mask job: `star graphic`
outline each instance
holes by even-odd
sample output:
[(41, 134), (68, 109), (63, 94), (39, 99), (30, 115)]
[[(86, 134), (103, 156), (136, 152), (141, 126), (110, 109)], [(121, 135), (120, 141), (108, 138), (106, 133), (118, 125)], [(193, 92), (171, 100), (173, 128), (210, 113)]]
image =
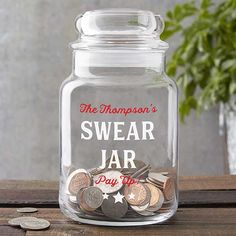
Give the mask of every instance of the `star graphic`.
[(115, 199), (115, 203), (119, 202), (122, 203), (122, 199), (125, 197), (121, 194), (120, 193), (119, 191), (117, 194), (113, 196)]
[(130, 200), (133, 199), (134, 199), (135, 195), (132, 193), (128, 195), (128, 196)]
[(108, 199), (109, 195), (106, 193), (104, 194), (103, 195), (103, 199)]

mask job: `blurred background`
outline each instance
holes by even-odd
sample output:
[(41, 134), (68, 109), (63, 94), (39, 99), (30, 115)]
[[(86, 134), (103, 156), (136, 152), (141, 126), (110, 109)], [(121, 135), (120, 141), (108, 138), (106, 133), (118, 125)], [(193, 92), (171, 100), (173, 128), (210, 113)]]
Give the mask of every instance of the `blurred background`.
[[(185, 1), (169, 0), (162, 1), (156, 0), (137, 0), (133, 1), (121, 0), (112, 1), (108, 0), (66, 0), (0, 0), (0, 161), (0, 179), (38, 179), (57, 180), (59, 176), (59, 160), (58, 143), (59, 137), (58, 116), (58, 97), (60, 84), (71, 72), (72, 51), (68, 46), (69, 42), (75, 41), (77, 35), (74, 26), (74, 20), (77, 15), (88, 10), (103, 8), (139, 8), (153, 11), (161, 15), (165, 18), (167, 11), (172, 9), (175, 5)], [(180, 124), (180, 175), (220, 175), (227, 174), (229, 170), (226, 140), (225, 135), (219, 135), (219, 105), (214, 107), (198, 116), (192, 112), (185, 120), (185, 124)], [(178, 45), (180, 35), (167, 39), (170, 45), (168, 53), (168, 60)]]

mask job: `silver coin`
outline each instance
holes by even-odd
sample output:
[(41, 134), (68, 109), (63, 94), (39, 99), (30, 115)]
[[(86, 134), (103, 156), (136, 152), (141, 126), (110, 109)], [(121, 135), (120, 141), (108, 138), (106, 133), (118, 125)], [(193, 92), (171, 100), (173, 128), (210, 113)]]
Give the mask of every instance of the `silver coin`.
[(134, 160), (134, 163), (136, 168), (131, 168), (130, 163), (127, 164), (129, 165), (127, 168), (123, 168), (122, 173), (125, 175), (129, 175), (133, 174), (139, 170), (140, 169), (144, 167), (145, 166), (147, 165), (142, 161), (140, 160)]
[(159, 173), (153, 172), (149, 172), (148, 177), (154, 180), (159, 183), (165, 183), (168, 178), (168, 177)]
[(136, 178), (140, 177), (143, 173), (148, 172), (150, 168), (150, 165), (146, 165), (144, 166), (131, 175), (132, 178)]
[(134, 211), (139, 212), (144, 211), (149, 207), (149, 203), (145, 204), (147, 205), (140, 206), (136, 206), (130, 205), (130, 206)]
[(163, 189), (163, 183), (159, 183), (153, 179), (149, 177), (147, 178), (146, 179), (147, 182), (152, 184), (159, 188)]
[(8, 221), (8, 224), (14, 226), (20, 226), (21, 223), (25, 221), (35, 220), (36, 218), (35, 217), (31, 217), (27, 216), (28, 217), (19, 217), (11, 219)]
[(144, 179), (148, 177), (149, 169), (147, 168), (141, 172), (140, 171), (137, 177), (138, 178), (142, 177)]
[(77, 204), (77, 197), (72, 195), (69, 196), (69, 201), (72, 203)]
[(93, 185), (101, 189), (103, 193), (112, 193), (116, 192), (123, 187), (122, 180), (120, 177), (122, 176), (122, 173), (118, 171), (112, 170), (111, 170), (104, 173), (94, 176), (94, 181)]
[(69, 196), (67, 203), (69, 207), (74, 209), (77, 210), (78, 210), (78, 206), (76, 196), (71, 196), (73, 195)]
[(22, 213), (33, 213), (38, 211), (38, 209), (37, 208), (29, 207), (25, 207), (23, 208), (19, 208), (18, 207), (17, 212)]
[(37, 218), (33, 220), (27, 220), (20, 223), (21, 228), (29, 230), (41, 230), (46, 229), (50, 226), (50, 222), (44, 219), (41, 219)]
[(117, 201), (119, 202), (116, 202), (114, 196), (110, 195), (109, 195), (108, 199), (104, 199), (103, 203), (101, 207), (102, 211), (104, 214), (104, 215), (108, 217), (108, 218), (117, 219), (121, 218), (125, 216), (128, 210), (128, 206), (127, 202), (124, 197), (121, 201), (123, 202)]
[(106, 169), (97, 168), (93, 168), (87, 171), (91, 174), (89, 175), (93, 175), (92, 176), (100, 174), (106, 171)]
[(165, 176), (168, 176), (169, 174), (169, 172), (161, 172), (159, 173)]
[(103, 194), (101, 190), (97, 187), (94, 187), (93, 186), (86, 188), (83, 192), (81, 201), (82, 201), (90, 208), (96, 209), (102, 205), (103, 199)]
[(156, 214), (154, 213), (146, 210), (144, 211), (136, 212), (139, 214), (145, 216), (152, 216)]

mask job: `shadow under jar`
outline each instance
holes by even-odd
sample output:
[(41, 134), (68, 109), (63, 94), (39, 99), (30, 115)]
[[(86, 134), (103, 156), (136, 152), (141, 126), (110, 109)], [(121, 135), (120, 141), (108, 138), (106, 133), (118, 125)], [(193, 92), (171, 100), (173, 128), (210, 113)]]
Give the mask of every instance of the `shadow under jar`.
[(160, 16), (148, 11), (125, 9), (107, 9), (87, 12), (76, 19), (76, 27), (80, 34), (79, 40), (72, 44), (73, 52), (73, 72), (63, 83), (60, 92), (60, 186), (59, 201), (62, 212), (70, 218), (83, 223), (111, 226), (125, 226), (146, 225), (162, 222), (174, 215), (177, 209), (178, 201), (178, 126), (177, 86), (165, 73), (165, 52), (169, 45), (159, 39), (164, 27)]

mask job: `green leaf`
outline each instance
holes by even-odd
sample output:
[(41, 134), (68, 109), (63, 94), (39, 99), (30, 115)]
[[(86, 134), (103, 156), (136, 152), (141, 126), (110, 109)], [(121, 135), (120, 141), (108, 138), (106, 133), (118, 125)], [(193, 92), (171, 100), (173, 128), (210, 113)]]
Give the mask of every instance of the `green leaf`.
[(167, 30), (169, 29), (164, 30), (164, 31), (161, 36), (161, 39), (164, 40), (165, 40), (169, 38), (181, 29), (178, 27), (175, 28), (171, 30)]
[(212, 1), (210, 0), (202, 0), (201, 4), (201, 8), (204, 9), (206, 9), (212, 5)]
[(169, 19), (173, 19), (173, 12), (169, 11), (168, 10), (167, 14), (166, 14)]
[[(178, 32), (181, 36), (176, 40), (178, 45), (172, 56), (171, 60), (168, 63), (168, 73), (175, 76), (181, 91), (183, 91), (183, 99), (180, 104), (180, 117), (182, 121), (189, 115), (192, 110), (199, 112), (204, 108), (206, 109), (219, 103), (229, 101), (230, 97), (236, 95), (236, 0), (230, 0), (216, 2), (209, 0), (201, 0), (200, 6), (196, 7), (198, 3), (192, 2), (188, 2), (176, 5), (168, 14), (168, 19), (164, 38), (173, 37)], [(191, 16), (191, 20), (187, 22), (183, 20)]]
[(236, 81), (235, 81), (231, 83), (229, 88), (229, 92), (231, 96), (232, 95), (236, 94)]
[(196, 110), (197, 108), (197, 102), (195, 98), (194, 97), (190, 97), (180, 103), (180, 107), (179, 110), (180, 114), (180, 118), (181, 122), (184, 122), (187, 115), (188, 116), (190, 113), (191, 109), (192, 109)]
[(226, 60), (223, 62), (221, 68), (222, 66), (222, 70), (226, 70), (230, 68), (231, 68), (231, 67), (236, 65), (236, 59), (228, 59), (230, 60)]
[(197, 84), (196, 83), (194, 80), (191, 80), (187, 85), (184, 92), (185, 92), (185, 96), (188, 97), (193, 96), (195, 92)]
[(167, 65), (167, 72), (169, 76), (175, 76), (176, 72), (176, 64), (175, 63), (171, 63)]

